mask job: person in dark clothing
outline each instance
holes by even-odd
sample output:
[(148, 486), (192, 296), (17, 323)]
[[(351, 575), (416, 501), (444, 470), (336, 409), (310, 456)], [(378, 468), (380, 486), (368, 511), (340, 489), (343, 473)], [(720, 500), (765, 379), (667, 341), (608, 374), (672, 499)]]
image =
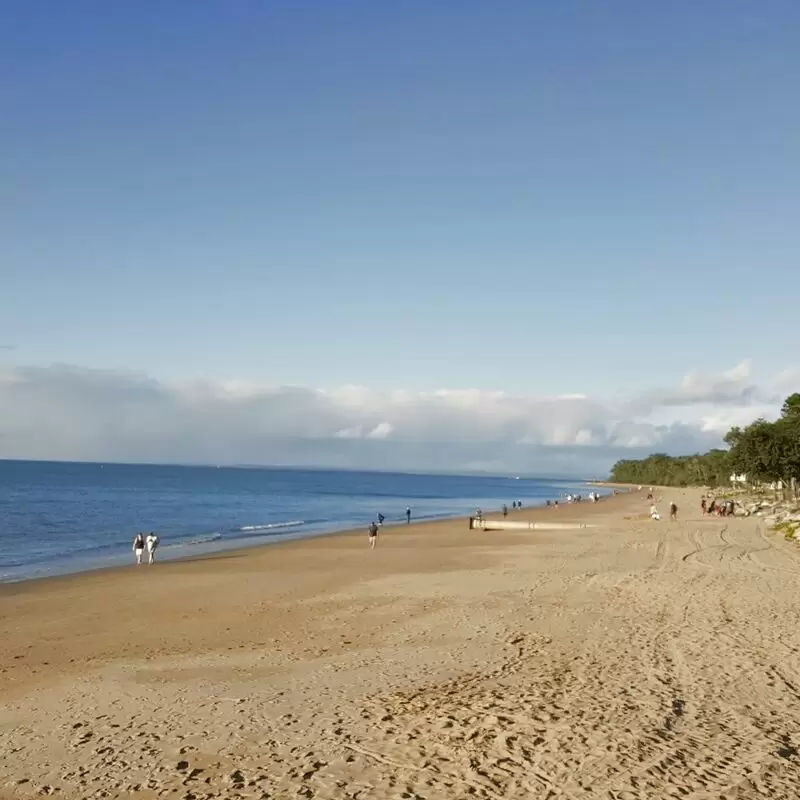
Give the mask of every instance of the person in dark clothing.
[(407, 506), (406, 512), (407, 524), (410, 524), (411, 518), (411, 508)]
[(385, 519), (384, 515), (380, 513), (377, 516), (378, 526), (382, 526)]
[(670, 519), (676, 522), (677, 518), (678, 507), (674, 501), (670, 503)]
[(374, 549), (377, 540), (378, 528), (377, 524), (373, 521), (370, 525), (368, 530), (369, 536), (369, 543), (371, 548)]
[(137, 565), (141, 565), (142, 557), (145, 546), (145, 536), (140, 532), (136, 536), (133, 542), (133, 546), (132, 548), (135, 554)]
[(503, 518), (507, 517), (508, 513), (508, 508), (506, 504), (504, 504), (502, 508)]

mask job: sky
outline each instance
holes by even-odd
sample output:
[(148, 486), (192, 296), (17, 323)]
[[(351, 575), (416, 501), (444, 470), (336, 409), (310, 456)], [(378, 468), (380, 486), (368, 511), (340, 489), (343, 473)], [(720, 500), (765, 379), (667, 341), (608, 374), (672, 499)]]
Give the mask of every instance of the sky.
[(604, 472), (615, 458), (658, 450), (687, 453), (720, 443), (727, 426), (777, 414), (783, 395), (800, 388), (797, 324), (800, 182), (800, 6), (794, 0), (645, 3), (621, 0), (552, 3), (478, 2), (130, 2), (8, 0), (0, 15), (0, 457), (171, 461), (538, 472)]

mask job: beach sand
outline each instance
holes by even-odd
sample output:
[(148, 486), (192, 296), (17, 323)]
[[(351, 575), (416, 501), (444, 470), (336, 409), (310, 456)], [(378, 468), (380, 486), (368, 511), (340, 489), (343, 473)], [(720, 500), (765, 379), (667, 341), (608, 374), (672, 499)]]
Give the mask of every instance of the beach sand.
[(465, 520), (385, 528), (372, 552), (365, 531), (183, 561), (0, 586), (0, 796), (183, 798), (591, 798), (797, 798), (800, 785), (800, 553), (779, 536), (761, 529), (758, 519), (700, 519), (698, 491), (662, 492), (661, 512), (674, 497), (682, 510), (679, 523), (649, 521), (644, 491), (591, 504), (511, 514), (516, 519), (584, 520), (600, 527), (578, 531), (469, 532)]

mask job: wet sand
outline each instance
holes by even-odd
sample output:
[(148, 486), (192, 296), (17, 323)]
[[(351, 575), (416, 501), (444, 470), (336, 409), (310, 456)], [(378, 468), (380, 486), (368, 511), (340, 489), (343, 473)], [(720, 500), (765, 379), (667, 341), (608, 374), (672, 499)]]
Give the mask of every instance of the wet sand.
[(800, 552), (750, 519), (699, 519), (699, 492), (664, 492), (662, 510), (675, 497), (682, 510), (679, 523), (646, 520), (646, 492), (566, 508), (512, 513), (511, 518), (585, 521), (599, 528), (565, 531), (477, 532), (462, 520), (386, 528), (370, 552), (365, 531), (228, 553), (201, 559), (0, 586), (0, 796), (235, 798), (662, 798), (796, 798), (800, 780)]

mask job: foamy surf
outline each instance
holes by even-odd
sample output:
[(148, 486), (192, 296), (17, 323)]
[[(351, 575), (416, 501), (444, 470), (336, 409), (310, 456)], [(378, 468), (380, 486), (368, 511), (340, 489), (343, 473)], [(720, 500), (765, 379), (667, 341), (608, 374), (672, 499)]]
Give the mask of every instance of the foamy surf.
[(293, 521), (280, 522), (267, 524), (243, 526), (232, 529), (235, 532), (251, 532), (284, 528), (297, 527), (306, 524), (304, 520), (291, 520)]

